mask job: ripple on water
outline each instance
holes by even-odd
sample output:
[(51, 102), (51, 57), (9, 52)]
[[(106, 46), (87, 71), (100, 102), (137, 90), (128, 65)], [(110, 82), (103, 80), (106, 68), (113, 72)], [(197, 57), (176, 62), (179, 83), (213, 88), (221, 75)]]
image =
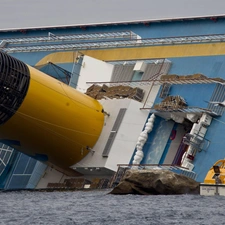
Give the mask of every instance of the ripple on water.
[(6, 192), (0, 193), (0, 224), (14, 225), (17, 224), (26, 225), (42, 224), (55, 225), (59, 224), (94, 225), (135, 225), (139, 224), (144, 225), (175, 225), (173, 224), (204, 225), (223, 224), (224, 216), (225, 197), (207, 197), (195, 195), (159, 196), (119, 195), (108, 195), (108, 191), (88, 191), (66, 192), (29, 192), (23, 191), (21, 192)]

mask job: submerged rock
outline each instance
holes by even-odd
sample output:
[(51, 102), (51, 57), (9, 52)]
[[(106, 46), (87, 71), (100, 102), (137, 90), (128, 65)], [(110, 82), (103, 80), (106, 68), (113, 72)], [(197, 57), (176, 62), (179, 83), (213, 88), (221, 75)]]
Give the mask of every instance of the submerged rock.
[(129, 194), (152, 195), (165, 195), (188, 194), (200, 194), (199, 183), (194, 180), (183, 175), (179, 175), (170, 171), (161, 169), (143, 170), (133, 170), (131, 169), (126, 172), (123, 178), (119, 184), (109, 193), (112, 194)]

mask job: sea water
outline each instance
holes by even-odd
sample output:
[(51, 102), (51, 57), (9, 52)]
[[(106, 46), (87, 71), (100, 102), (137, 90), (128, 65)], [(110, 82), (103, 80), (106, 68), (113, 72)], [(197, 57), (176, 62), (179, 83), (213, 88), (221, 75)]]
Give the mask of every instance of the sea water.
[(62, 225), (149, 225), (183, 225), (210, 225), (225, 224), (225, 197), (216, 196), (210, 197), (195, 195), (152, 195), (145, 196), (141, 195), (109, 195), (109, 190), (99, 191), (49, 192), (31, 192), (27, 191), (13, 192), (0, 192), (0, 224), (13, 225), (21, 224), (22, 225), (34, 225), (38, 224), (55, 225), (59, 224)]

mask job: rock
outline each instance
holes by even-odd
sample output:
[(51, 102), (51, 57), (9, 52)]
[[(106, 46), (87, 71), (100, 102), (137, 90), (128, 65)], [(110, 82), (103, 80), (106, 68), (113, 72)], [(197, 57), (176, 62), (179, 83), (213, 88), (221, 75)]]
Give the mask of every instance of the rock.
[(199, 194), (200, 192), (199, 183), (194, 180), (183, 175), (179, 175), (170, 171), (161, 169), (141, 170), (131, 170), (126, 171), (126, 172), (123, 178), (119, 184), (109, 193), (112, 194), (129, 194), (152, 195), (165, 195), (188, 194)]

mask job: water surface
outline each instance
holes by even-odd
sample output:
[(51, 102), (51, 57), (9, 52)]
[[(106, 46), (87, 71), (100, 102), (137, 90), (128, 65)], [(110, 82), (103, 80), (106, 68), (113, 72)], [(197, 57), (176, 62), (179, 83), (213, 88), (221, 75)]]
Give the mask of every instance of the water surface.
[(55, 225), (59, 224), (66, 225), (74, 224), (79, 225), (156, 225), (173, 225), (177, 224), (194, 225), (202, 225), (225, 224), (224, 219), (225, 197), (209, 197), (194, 195), (147, 196), (131, 195), (108, 195), (109, 190), (105, 191), (87, 191), (65, 192), (31, 192), (27, 191), (15, 192), (4, 192), (0, 193), (0, 224), (14, 225), (18, 224), (25, 225), (33, 225), (38, 224)]

